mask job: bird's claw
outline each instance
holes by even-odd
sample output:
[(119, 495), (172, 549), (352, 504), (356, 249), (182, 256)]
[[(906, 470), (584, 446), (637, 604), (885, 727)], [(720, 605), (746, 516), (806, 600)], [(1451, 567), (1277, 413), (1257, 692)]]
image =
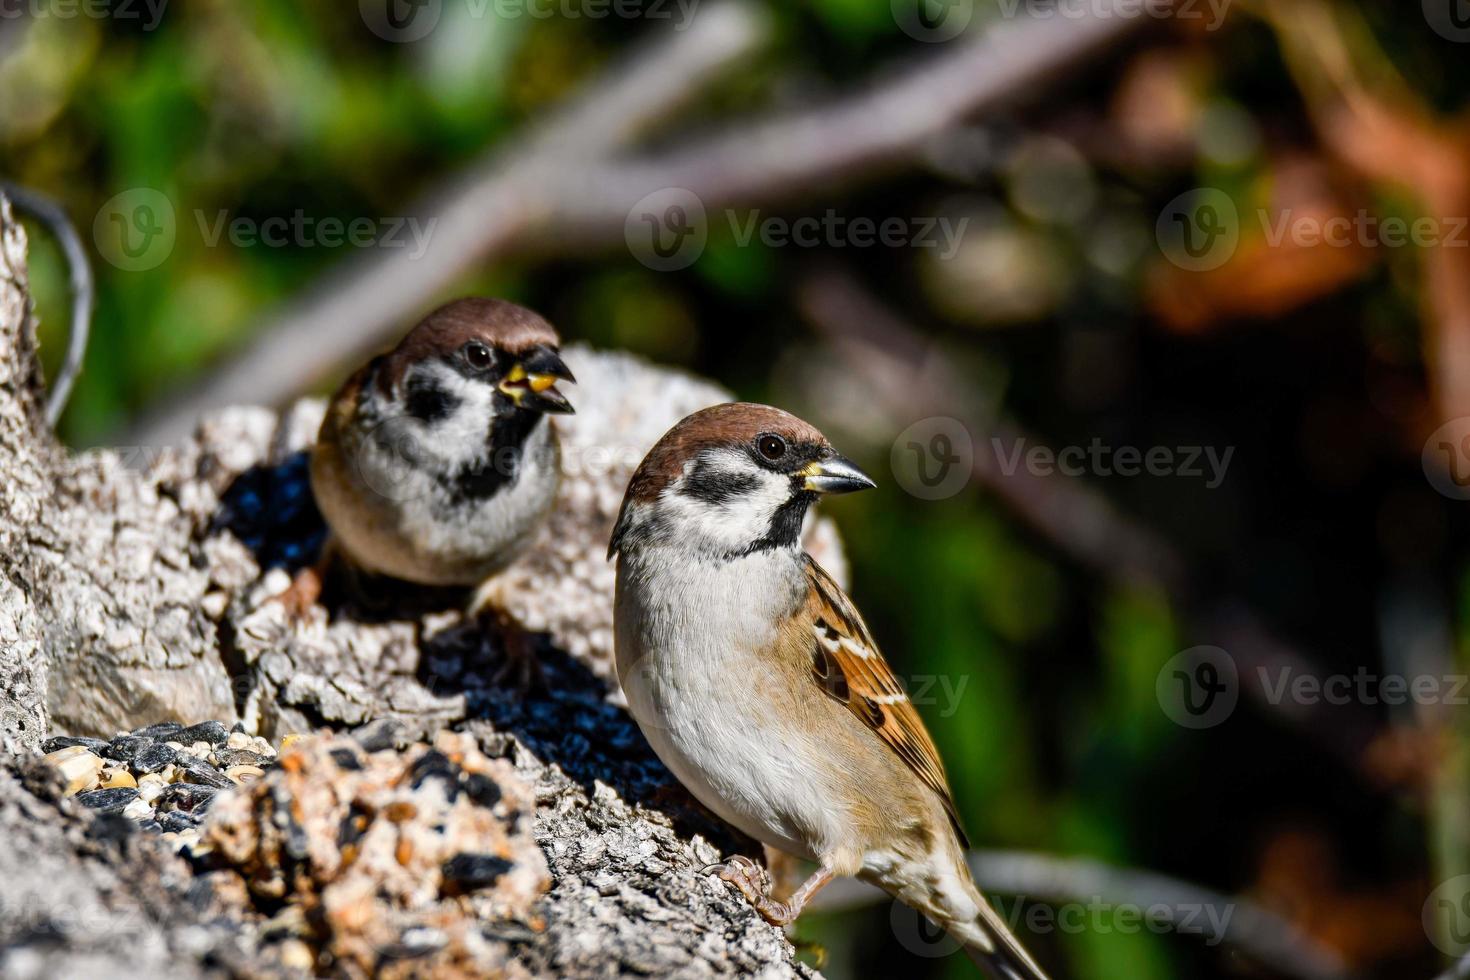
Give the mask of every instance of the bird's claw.
[(772, 899), (770, 894), (772, 887), (771, 879), (763, 867), (751, 859), (742, 855), (734, 855), (723, 862), (711, 865), (703, 869), (702, 874), (715, 874), (722, 880), (735, 886), (765, 920), (771, 924), (783, 926), (789, 923), (794, 917), (793, 911), (784, 903)]
[(305, 622), (318, 602), (323, 588), (323, 574), (319, 567), (312, 565), (299, 569), (286, 589), (268, 598), (267, 602), (279, 605), (284, 611), (288, 624), (295, 625)]

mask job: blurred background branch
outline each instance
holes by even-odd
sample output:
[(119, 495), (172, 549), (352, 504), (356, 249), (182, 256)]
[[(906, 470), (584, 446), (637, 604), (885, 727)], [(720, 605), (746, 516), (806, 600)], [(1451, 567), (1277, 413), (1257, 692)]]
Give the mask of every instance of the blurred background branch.
[(55, 238), (63, 250), (70, 270), (71, 312), (66, 352), (63, 361), (49, 384), (45, 411), (48, 424), (54, 427), (60, 419), (81, 369), (86, 352), (95, 300), (95, 287), (89, 259), (82, 243), (64, 209), (55, 201), (44, 195), (9, 182), (0, 182), (0, 191), (23, 213), (41, 222)]
[[(1305, 980), (1342, 980), (1350, 975), (1340, 957), (1275, 913), (1246, 898), (1222, 894), (1160, 874), (1132, 869), (1112, 867), (1099, 862), (1023, 851), (978, 850), (970, 853), (969, 862), (976, 881), (986, 893), (1059, 906), (1083, 906), (1094, 922), (1132, 914), (1185, 936), (1196, 938), (1209, 947), (1224, 945), (1283, 976)], [(812, 903), (814, 909), (833, 911), (873, 903), (892, 903), (882, 892), (855, 879), (841, 879), (828, 886)], [(1014, 914), (1015, 927), (1025, 937), (1025, 916)]]
[(1079, 59), (1139, 27), (1138, 19), (1107, 17), (1024, 19), (983, 32), (910, 71), (877, 84), (870, 92), (774, 120), (736, 123), (729, 131), (648, 160), (622, 162), (603, 158), (635, 134), (691, 98), (703, 83), (730, 69), (767, 39), (764, 23), (752, 5), (735, 0), (708, 7), (689, 27), (630, 59), (622, 72), (598, 81), (525, 147), (501, 153), (430, 204), (412, 210), (436, 229), (423, 255), (368, 255), (331, 276), (302, 303), (271, 318), (246, 350), (116, 438), (123, 445), (157, 445), (175, 442), (209, 409), (244, 401), (277, 404), (321, 381), (333, 369), (386, 343), (410, 316), (471, 268), (506, 250), (559, 253), (600, 248), (620, 241), (630, 210), (646, 195), (665, 188), (689, 189), (709, 207), (786, 200), (827, 182), (877, 177), (916, 157), (931, 139), (969, 114), (1000, 100), (1028, 95)]

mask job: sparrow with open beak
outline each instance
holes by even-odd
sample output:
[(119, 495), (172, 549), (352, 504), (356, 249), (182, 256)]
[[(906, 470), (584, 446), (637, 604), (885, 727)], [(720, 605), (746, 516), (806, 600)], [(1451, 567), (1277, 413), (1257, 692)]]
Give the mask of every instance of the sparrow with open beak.
[[(311, 486), (330, 531), (329, 545), (364, 570), (424, 585), (477, 586), (510, 563), (530, 542), (555, 502), (560, 474), (557, 434), (547, 414), (572, 412), (572, 406), (554, 385), (574, 378), (559, 355), (557, 331), (539, 315), (505, 300), (465, 297), (431, 312), (390, 352), (363, 365), (332, 397), (310, 460)], [(287, 601), (298, 608), (315, 600), (320, 588), (320, 566), (312, 578), (299, 576)]]
[(618, 556), (615, 608), (615, 662), (631, 712), (660, 758), (701, 802), (741, 831), (773, 848), (815, 862), (819, 869), (784, 903), (770, 897), (768, 879), (754, 862), (739, 856), (717, 867), (720, 877), (738, 887), (768, 921), (783, 925), (795, 919), (809, 899), (835, 876), (855, 876), (872, 883), (944, 926), (994, 978), (1040, 980), (1046, 976), (975, 887), (965, 863), (965, 840), (937, 749), (851, 601), (799, 545), (804, 514), (820, 494), (858, 491), (875, 484), (810, 425), (781, 410), (754, 404), (725, 404), (695, 413), (677, 424), (649, 452), (630, 482), (609, 549)]

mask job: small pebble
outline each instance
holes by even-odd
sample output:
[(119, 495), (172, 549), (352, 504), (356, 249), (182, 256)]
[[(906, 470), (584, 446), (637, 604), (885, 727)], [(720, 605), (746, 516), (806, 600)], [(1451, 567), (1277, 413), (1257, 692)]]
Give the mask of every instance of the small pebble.
[(219, 791), (213, 787), (184, 783), (176, 783), (165, 788), (155, 801), (155, 807), (162, 813), (182, 811), (191, 813), (197, 810), (207, 809)]
[(250, 736), (242, 732), (233, 732), (228, 735), (225, 743), (227, 748), (237, 750), (249, 750), (254, 745)]
[(259, 767), (250, 765), (240, 765), (231, 767), (225, 771), (225, 775), (231, 780), (242, 785), (251, 782), (264, 775), (264, 770)]
[(287, 969), (308, 974), (312, 972), (315, 966), (315, 958), (307, 944), (298, 939), (289, 939), (279, 945), (281, 965)]
[(62, 748), (44, 756), (45, 761), (58, 768), (66, 782), (65, 795), (69, 796), (91, 789), (100, 784), (100, 773), (104, 766), (103, 759), (87, 750), (85, 746), (75, 745)]
[(172, 764), (176, 763), (178, 756), (176, 750), (164, 743), (148, 743), (132, 759), (132, 770), (139, 774), (145, 774), (157, 772)]
[(441, 872), (446, 881), (455, 883), (468, 890), (483, 888), (494, 884), (499, 878), (513, 867), (513, 863), (505, 858), (489, 854), (461, 853), (452, 857), (442, 865)]
[(175, 810), (161, 813), (157, 818), (164, 831), (168, 833), (179, 833), (196, 828), (199, 820), (190, 813)]
[(81, 746), (94, 754), (103, 755), (109, 744), (106, 740), (76, 736), (58, 736), (45, 740), (41, 746), (43, 753), (50, 754), (63, 748)]
[(140, 797), (133, 800), (122, 809), (122, 816), (135, 821), (141, 821), (153, 818), (154, 811), (147, 801)]
[(243, 750), (233, 750), (226, 748), (215, 749), (211, 756), (213, 763), (222, 768), (227, 768), (239, 765), (252, 765), (264, 767), (270, 764), (271, 760), (254, 752)]
[(362, 765), (356, 754), (349, 749), (343, 748), (332, 749), (329, 753), (334, 761), (340, 768), (350, 771), (358, 771), (362, 769)]
[(185, 726), (181, 723), (172, 721), (159, 723), (134, 731), (134, 735), (155, 740), (169, 740), (176, 739), (179, 733), (183, 731)]
[(234, 785), (230, 778), (205, 762), (188, 757), (181, 757), (177, 767), (181, 773), (181, 778), (183, 782), (217, 788), (228, 788)]
[(100, 789), (76, 795), (76, 800), (84, 806), (105, 813), (121, 813), (131, 803), (139, 799), (138, 790), (129, 788), (118, 788), (114, 789)]
[(152, 743), (152, 739), (134, 735), (120, 735), (110, 741), (108, 748), (103, 754), (110, 758), (120, 761), (128, 762), (143, 748)]
[(493, 779), (478, 773), (471, 773), (466, 776), (463, 782), (466, 793), (475, 803), (483, 807), (490, 808), (500, 801), (502, 794), (501, 788)]
[(137, 788), (138, 784), (133, 775), (124, 769), (104, 769), (101, 778), (101, 784), (104, 789)]
[(208, 721), (189, 727), (179, 733), (179, 739), (187, 743), (205, 742), (211, 745), (216, 745), (226, 742), (230, 733), (221, 722), (215, 721)]

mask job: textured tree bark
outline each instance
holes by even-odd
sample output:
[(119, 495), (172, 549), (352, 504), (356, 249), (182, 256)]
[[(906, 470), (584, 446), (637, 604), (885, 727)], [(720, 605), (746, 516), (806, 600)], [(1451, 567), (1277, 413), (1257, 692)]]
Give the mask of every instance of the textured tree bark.
[[(573, 348), (578, 413), (561, 426), (564, 481), (555, 515), (540, 542), (481, 595), (538, 636), (548, 691), (524, 696), (498, 682), (500, 641), (467, 612), (466, 599), (341, 576), (329, 585), (326, 606), (290, 623), (279, 605), (266, 601), (312, 558), (323, 534), (305, 479), (302, 451), (314, 435), (321, 403), (303, 402), (279, 417), (263, 408), (226, 410), (202, 421), (194, 438), (180, 448), (66, 453), (42, 421), (42, 381), (26, 284), (24, 233), (0, 200), (0, 974), (260, 975), (315, 962), (354, 976), (348, 960), (362, 951), (363, 935), (408, 958), (405, 975), (464, 976), (461, 955), (508, 975), (812, 976), (779, 929), (766, 925), (733, 890), (699, 870), (734, 849), (754, 850), (695, 805), (658, 762), (621, 707), (611, 678), (611, 565), (606, 540), (628, 476), (655, 439), (688, 411), (728, 398), (701, 381), (624, 356)], [(485, 891), (463, 899), (446, 864), (432, 896), (365, 885), (351, 921), (372, 924), (362, 935), (344, 933), (324, 899), (342, 816), (329, 808), (312, 818), (321, 782), (340, 780), (366, 799), (387, 791), (364, 783), (374, 773), (412, 765), (432, 746), (477, 746), (500, 788), (459, 825), (482, 828), (500, 855), (462, 860), (517, 868), (503, 880), (542, 881), (530, 905)], [(225, 793), (200, 830), (213, 856), (175, 857), (170, 843), (118, 816), (99, 817), (62, 798), (48, 766), (22, 758), (51, 734), (110, 736), (162, 720), (240, 722), (263, 735), (357, 729), (364, 767), (347, 766), (339, 742), (306, 741), (258, 783)], [(282, 877), (269, 861), (296, 838), (277, 841), (269, 813), (300, 819), (312, 874), (296, 869)], [(808, 545), (841, 575), (844, 565), (835, 532), (818, 521)], [(440, 797), (409, 796), (394, 813), (424, 813), (448, 805)], [(416, 845), (465, 849), (439, 838), (444, 820), (420, 825)], [(120, 958), (118, 943), (146, 943), (146, 956)], [(445, 748), (457, 767), (476, 751)], [(535, 801), (531, 819), (505, 801)], [(418, 818), (394, 816), (401, 835)]]
[(40, 379), (27, 285), (26, 244), (23, 228), (13, 219), (9, 203), (0, 198), (0, 473), (5, 474), (0, 483), (0, 751), (35, 750), (47, 727), (47, 672), (42, 653), (43, 620), (32, 597), (52, 587), (46, 563), (38, 558), (34, 542), (47, 508), (59, 452), (41, 422)]

